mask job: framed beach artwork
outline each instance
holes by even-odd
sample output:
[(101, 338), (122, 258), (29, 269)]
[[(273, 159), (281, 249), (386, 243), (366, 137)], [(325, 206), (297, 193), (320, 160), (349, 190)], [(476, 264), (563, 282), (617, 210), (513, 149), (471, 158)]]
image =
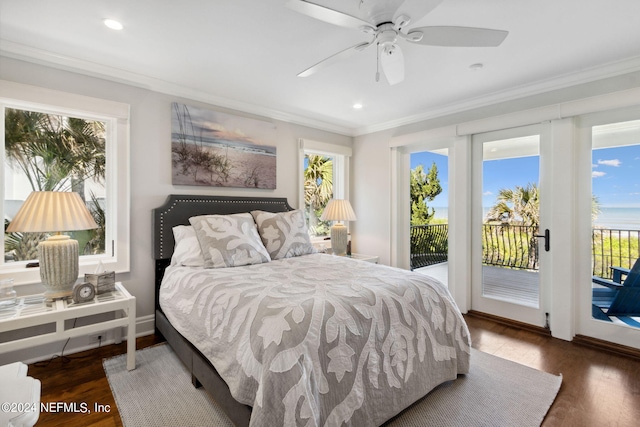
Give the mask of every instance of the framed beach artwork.
[(276, 189), (276, 126), (272, 123), (176, 103), (172, 103), (172, 184), (177, 185), (189, 185), (270, 189)]

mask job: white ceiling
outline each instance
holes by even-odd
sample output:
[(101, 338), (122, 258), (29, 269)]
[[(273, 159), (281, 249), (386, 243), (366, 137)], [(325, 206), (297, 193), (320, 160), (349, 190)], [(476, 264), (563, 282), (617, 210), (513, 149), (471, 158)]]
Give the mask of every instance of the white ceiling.
[[(433, 25), (469, 26), (507, 30), (510, 36), (497, 48), (432, 47), (402, 43), (406, 65), (405, 81), (390, 87), (383, 78), (376, 82), (376, 52), (373, 47), (306, 78), (296, 77), (299, 72), (339, 51), (369, 39), (365, 34), (312, 19), (286, 8), (286, 0), (0, 0), (0, 53), (7, 56), (39, 62), (109, 78), (226, 107), (353, 135), (357, 135), (505, 100), (619, 74), (640, 70), (640, 0), (446, 0), (410, 27)], [(375, 0), (313, 0), (322, 5), (344, 5), (344, 11), (370, 7)], [(125, 25), (119, 33), (103, 26), (103, 18), (115, 18)], [(469, 66), (480, 62), (485, 67), (475, 72)], [(351, 108), (356, 101), (364, 106), (359, 111)], [(391, 0), (386, 3), (402, 4), (402, 0)]]

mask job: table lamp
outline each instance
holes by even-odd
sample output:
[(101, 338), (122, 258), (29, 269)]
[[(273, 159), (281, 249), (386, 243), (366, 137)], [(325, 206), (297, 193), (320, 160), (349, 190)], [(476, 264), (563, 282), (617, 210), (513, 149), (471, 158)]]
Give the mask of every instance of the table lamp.
[(356, 220), (355, 214), (348, 200), (340, 199), (331, 199), (328, 203), (320, 218), (321, 220), (325, 221), (329, 220), (333, 221), (337, 221), (331, 228), (330, 232), (332, 252), (336, 255), (346, 256), (348, 238), (347, 227), (339, 221), (351, 221)]
[(42, 284), (46, 288), (45, 297), (50, 300), (64, 298), (71, 296), (73, 286), (78, 277), (79, 271), (79, 247), (78, 242), (67, 235), (62, 235), (61, 231), (68, 231), (94, 229), (99, 227), (77, 192), (62, 192), (47, 191), (43, 192), (32, 192), (20, 208), (5, 232), (55, 232), (48, 239), (39, 243), (38, 248), (38, 257)]

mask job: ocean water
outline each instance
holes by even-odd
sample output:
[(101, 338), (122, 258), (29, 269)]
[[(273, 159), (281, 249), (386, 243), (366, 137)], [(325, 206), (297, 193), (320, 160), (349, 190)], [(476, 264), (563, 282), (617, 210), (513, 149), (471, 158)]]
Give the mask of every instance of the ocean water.
[(635, 230), (640, 230), (640, 208), (618, 207), (601, 207), (600, 212), (594, 222), (595, 226), (612, 229)]
[[(598, 216), (593, 224), (597, 227), (612, 229), (633, 230), (640, 230), (640, 207), (636, 208), (632, 207), (601, 207)], [(448, 207), (435, 207), (435, 218), (439, 219), (442, 218), (446, 219), (448, 215)], [(484, 211), (485, 216), (489, 209), (485, 207)]]

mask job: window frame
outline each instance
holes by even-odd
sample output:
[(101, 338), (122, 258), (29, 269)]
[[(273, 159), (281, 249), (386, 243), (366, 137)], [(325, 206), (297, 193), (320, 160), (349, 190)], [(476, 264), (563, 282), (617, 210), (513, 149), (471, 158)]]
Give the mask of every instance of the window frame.
[[(351, 147), (306, 139), (299, 139), (299, 177), (298, 181), (299, 189), (299, 201), (298, 205), (300, 209), (304, 209), (305, 204), (304, 191), (304, 165), (305, 155), (312, 154), (327, 156), (333, 158), (333, 198), (338, 199), (349, 199), (349, 162), (352, 155), (352, 151)], [(312, 243), (325, 243), (326, 236), (311, 237)]]
[[(117, 273), (130, 272), (130, 166), (129, 151), (130, 107), (126, 104), (0, 80), (0, 109), (3, 115), (3, 119), (0, 124), (0, 159), (3, 176), (5, 172), (5, 152), (4, 148), (5, 126), (4, 120), (5, 108), (14, 108), (63, 115), (104, 122), (106, 131), (105, 152), (106, 158), (105, 181), (106, 208), (107, 214), (105, 229), (105, 254), (80, 256), (79, 277), (83, 277), (85, 273), (93, 273), (99, 268)], [(26, 268), (26, 262), (21, 261), (5, 265), (3, 260), (0, 264), (0, 277), (11, 277), (16, 284), (40, 283), (39, 268)], [(5, 188), (3, 184), (0, 189), (0, 210), (4, 213)], [(1, 252), (4, 260), (4, 234), (3, 232)]]

